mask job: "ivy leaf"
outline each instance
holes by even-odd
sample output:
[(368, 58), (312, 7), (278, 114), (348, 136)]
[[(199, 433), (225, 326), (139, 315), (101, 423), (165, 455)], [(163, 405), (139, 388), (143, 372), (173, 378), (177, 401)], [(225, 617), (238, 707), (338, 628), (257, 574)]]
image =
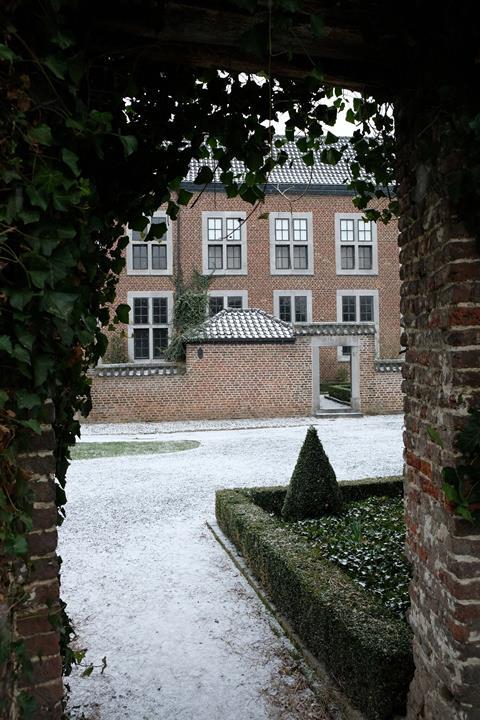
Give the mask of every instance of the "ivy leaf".
[(68, 319), (73, 310), (74, 305), (79, 296), (77, 294), (51, 291), (45, 293), (40, 303), (41, 309), (63, 319)]
[(139, 215), (129, 220), (129, 225), (130, 229), (138, 232), (142, 232), (146, 228), (149, 223), (149, 219), (143, 215)]
[(81, 677), (89, 677), (92, 673), (94, 668), (93, 664), (91, 664), (81, 673)]
[(325, 144), (329, 145), (336, 144), (338, 141), (338, 137), (332, 133), (333, 132), (328, 131), (325, 138)]
[(50, 127), (43, 123), (34, 128), (30, 131), (29, 136), (31, 138), (37, 143), (41, 145), (49, 146), (53, 144), (53, 139)]
[(34, 295), (34, 291), (27, 289), (22, 290), (10, 290), (10, 303), (12, 307), (19, 310), (23, 310), (24, 308), (33, 297)]
[(315, 161), (314, 152), (311, 150), (305, 154), (302, 158), (305, 165), (309, 167), (313, 166)]
[(38, 189), (33, 185), (27, 185), (26, 192), (29, 198), (32, 205), (40, 207), (44, 211), (48, 208), (48, 201), (44, 195), (40, 193)]
[(25, 555), (28, 551), (28, 545), (26, 539), (23, 535), (17, 535), (14, 540), (10, 547), (10, 550), (12, 554), (20, 556)]
[(135, 136), (131, 135), (118, 135), (119, 138), (123, 146), (125, 156), (127, 157), (133, 153), (134, 153), (138, 146), (138, 142)]
[(127, 324), (129, 323), (129, 316), (131, 308), (128, 304), (119, 304), (116, 309), (116, 318), (118, 318), (118, 321)]
[(443, 448), (443, 442), (441, 437), (437, 429), (431, 426), (427, 426), (427, 432), (431, 440), (440, 447)]
[(167, 226), (165, 222), (156, 223), (152, 222), (151, 226), (146, 239), (148, 240), (152, 239), (160, 239), (164, 237), (167, 232)]
[(25, 328), (20, 326), (15, 328), (15, 332), (18, 339), (21, 344), (29, 350), (31, 351), (35, 340), (35, 335), (30, 332)]
[(342, 157), (342, 153), (338, 149), (333, 147), (329, 147), (329, 148), (322, 151), (321, 156), (321, 161), (326, 164), (336, 165), (340, 161)]
[(207, 166), (202, 166), (195, 179), (194, 184), (202, 185), (206, 185), (212, 182), (214, 175), (213, 171)]
[(78, 166), (78, 162), (79, 158), (76, 154), (67, 148), (62, 148), (62, 159), (76, 177), (80, 176), (80, 170)]
[(1, 389), (0, 390), (0, 408), (3, 408), (7, 401), (8, 401), (9, 397), (7, 392)]
[(66, 73), (67, 65), (65, 61), (55, 56), (48, 56), (43, 62), (46, 67), (60, 80), (64, 79)]
[(34, 372), (35, 386), (38, 387), (44, 384), (47, 378), (49, 371), (53, 369), (53, 365), (54, 365), (52, 357), (48, 355), (33, 355), (33, 368)]
[(10, 338), (6, 335), (1, 335), (0, 338), (0, 351), (11, 353), (12, 351), (12, 343)]
[(457, 489), (452, 485), (448, 483), (443, 483), (443, 491), (447, 499), (451, 502), (457, 504), (461, 503), (461, 499)]
[(43, 288), (48, 277), (48, 272), (33, 270), (29, 270), (28, 273), (32, 283), (36, 288), (41, 289)]
[(186, 206), (190, 200), (193, 196), (193, 193), (186, 190), (182, 188), (178, 193), (177, 202), (180, 205)]
[(35, 407), (41, 406), (42, 402), (39, 396), (33, 393), (29, 393), (24, 390), (18, 390), (16, 394), (16, 398), (19, 409), (27, 409), (31, 410)]
[(10, 62), (11, 62), (19, 57), (10, 49), (10, 48), (5, 45), (1, 43), (0, 44), (0, 60), (4, 60)]
[(11, 356), (19, 361), (28, 365), (30, 362), (30, 354), (25, 348), (18, 344), (16, 344), (11, 354)]
[(22, 426), (32, 431), (38, 435), (42, 433), (41, 425), (39, 421), (35, 419), (29, 419), (25, 420), (19, 420), (18, 423)]

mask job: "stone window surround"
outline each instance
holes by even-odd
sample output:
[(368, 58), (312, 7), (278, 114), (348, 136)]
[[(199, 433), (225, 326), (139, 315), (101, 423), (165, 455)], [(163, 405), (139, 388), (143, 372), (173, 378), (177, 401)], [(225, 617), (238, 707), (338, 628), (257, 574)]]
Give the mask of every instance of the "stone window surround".
[[(226, 301), (228, 297), (242, 297), (242, 309), (248, 309), (248, 290), (213, 290), (208, 292), (208, 298), (212, 297), (215, 298), (222, 297), (224, 300), (224, 309), (227, 308)], [(209, 315), (209, 309), (207, 306), (207, 315)]]
[[(289, 276), (306, 275), (314, 275), (314, 269), (313, 227), (313, 217), (312, 212), (269, 212), (269, 219), (270, 258), (270, 275), (285, 275)], [(294, 269), (293, 267), (288, 269), (280, 269), (276, 268), (275, 246), (276, 246), (275, 237), (275, 220), (284, 218), (293, 219), (307, 219), (307, 239), (308, 269)], [(293, 248), (293, 241), (291, 238), (288, 244)], [(281, 245), (286, 243), (277, 243)]]
[[(219, 276), (242, 275), (247, 275), (248, 270), (247, 253), (247, 236), (246, 211), (202, 211), (202, 272), (207, 275)], [(220, 218), (224, 220), (227, 218), (237, 218), (243, 221), (240, 226), (241, 240), (233, 244), (241, 245), (241, 259), (242, 261), (240, 269), (229, 269), (225, 268), (212, 270), (208, 266), (208, 244), (227, 244), (225, 237), (220, 241), (208, 243), (208, 218)]]
[(292, 324), (297, 324), (299, 325), (313, 322), (312, 315), (312, 290), (293, 290), (289, 289), (287, 290), (273, 290), (273, 315), (279, 319), (279, 298), (282, 296), (289, 296), (292, 300), (297, 296), (306, 296), (307, 300), (307, 318), (306, 323), (296, 323), (292, 320)]
[[(359, 245), (369, 246), (370, 244), (372, 248), (372, 269), (358, 269), (358, 267), (351, 269), (342, 269), (341, 264), (341, 246), (348, 243), (341, 243), (340, 226), (340, 220), (353, 220), (357, 221), (363, 218), (363, 213), (335, 213), (335, 241), (336, 275), (353, 275), (357, 276), (372, 275), (378, 275), (378, 253), (377, 230), (377, 224), (373, 221), (371, 225), (372, 230), (371, 243), (360, 243), (356, 240), (352, 243), (357, 249)], [(358, 255), (355, 251), (356, 265), (358, 261)]]
[[(359, 315), (359, 298), (362, 296), (373, 296), (373, 307), (375, 330), (375, 357), (379, 357), (379, 293), (378, 289), (342, 289), (336, 291), (337, 322), (343, 323), (342, 316), (342, 296), (356, 296), (356, 308), (357, 318), (355, 323), (360, 322)], [(342, 349), (343, 345), (349, 345), (345, 343), (337, 347), (337, 360), (341, 362), (350, 362), (350, 357), (342, 354)]]
[[(172, 222), (163, 211), (155, 211), (152, 217), (157, 218), (161, 218), (165, 220), (167, 227), (167, 232), (164, 240), (141, 241), (148, 247), (149, 259), (151, 256), (151, 246), (156, 243), (165, 244), (167, 249), (167, 269), (154, 269), (150, 267), (146, 269), (133, 269), (133, 244), (132, 237), (133, 231), (127, 227), (126, 231), (129, 238), (129, 243), (127, 247), (126, 270), (127, 275), (147, 276), (151, 275), (160, 276), (171, 276), (173, 273), (173, 252), (172, 229)], [(150, 223), (144, 231), (146, 236), (150, 228)]]
[[(147, 298), (149, 299), (159, 297), (166, 298), (168, 303), (167, 312), (168, 328), (169, 340), (171, 333), (171, 327), (173, 319), (173, 305), (174, 295), (173, 291), (130, 291), (127, 295), (127, 302), (130, 306), (128, 333), (128, 351), (129, 361), (135, 363), (146, 364), (159, 362), (159, 358), (140, 359), (134, 360), (134, 348), (133, 329), (137, 327), (133, 321), (133, 300), (136, 298)], [(149, 329), (150, 333), (150, 347), (152, 347), (152, 334), (153, 324), (149, 323), (148, 325), (141, 325), (142, 328)], [(151, 302), (149, 302), (149, 314), (151, 311)], [(157, 326), (160, 327), (165, 327), (164, 323)]]

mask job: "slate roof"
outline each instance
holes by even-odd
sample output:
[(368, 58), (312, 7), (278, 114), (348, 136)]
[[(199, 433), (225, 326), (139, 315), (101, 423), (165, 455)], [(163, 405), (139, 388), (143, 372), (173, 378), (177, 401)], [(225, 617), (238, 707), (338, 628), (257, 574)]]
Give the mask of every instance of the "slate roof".
[[(338, 186), (345, 185), (350, 176), (349, 164), (346, 159), (352, 152), (347, 150), (341, 161), (336, 165), (328, 165), (320, 162), (320, 151), (315, 154), (316, 161), (313, 166), (306, 166), (303, 161), (299, 150), (294, 142), (288, 142), (284, 148), (291, 159), (282, 167), (275, 168), (270, 174), (270, 185), (283, 185)], [(189, 172), (185, 179), (185, 183), (193, 183), (202, 165), (208, 165), (213, 171), (215, 166), (215, 160), (212, 158), (207, 160), (192, 160)], [(244, 171), (244, 164), (234, 159), (232, 163), (233, 173), (241, 175)], [(220, 182), (220, 175), (221, 171), (217, 170), (215, 174), (215, 182)]]
[(244, 343), (267, 342), (271, 343), (288, 342), (294, 342), (294, 333), (291, 325), (259, 309), (224, 309), (200, 325), (185, 334), (184, 338), (185, 342), (219, 342)]

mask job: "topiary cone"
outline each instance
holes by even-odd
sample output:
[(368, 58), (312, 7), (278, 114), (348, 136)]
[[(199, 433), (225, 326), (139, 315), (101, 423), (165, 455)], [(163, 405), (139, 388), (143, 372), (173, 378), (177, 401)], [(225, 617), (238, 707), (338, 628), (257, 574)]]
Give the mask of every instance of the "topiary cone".
[(320, 517), (327, 514), (339, 514), (342, 508), (342, 497), (335, 473), (331, 465), (320, 441), (315, 427), (311, 426), (308, 431), (293, 472), (282, 510), (282, 517), (287, 520), (299, 520)]

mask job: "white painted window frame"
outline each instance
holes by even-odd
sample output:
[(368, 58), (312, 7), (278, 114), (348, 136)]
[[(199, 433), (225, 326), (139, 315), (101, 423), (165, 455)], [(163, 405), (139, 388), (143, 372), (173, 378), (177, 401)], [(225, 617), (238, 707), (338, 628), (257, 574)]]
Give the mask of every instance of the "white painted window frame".
[[(378, 357), (379, 353), (379, 293), (378, 289), (342, 289), (336, 291), (337, 319), (337, 323), (343, 323), (342, 300), (343, 296), (356, 296), (356, 317), (360, 318), (360, 302), (359, 298), (363, 296), (373, 296), (374, 323), (375, 327), (375, 356)], [(343, 362), (350, 362), (350, 357), (342, 354), (342, 346), (337, 346), (337, 360)], [(361, 322), (358, 319), (354, 324)]]
[[(204, 211), (202, 214), (202, 270), (204, 274), (216, 276), (234, 276), (247, 275), (248, 271), (247, 246), (247, 234), (246, 211)], [(240, 228), (241, 237), (240, 241), (235, 243), (241, 245), (242, 264), (240, 269), (226, 269), (226, 250), (228, 243), (225, 237), (218, 241), (209, 243), (208, 238), (208, 218), (221, 218), (223, 222), (228, 218), (237, 218), (242, 221)], [(223, 260), (224, 268), (212, 270), (208, 266), (208, 248), (209, 244), (223, 246)]]
[[(127, 234), (129, 238), (129, 243), (127, 247), (127, 275), (138, 276), (171, 276), (173, 273), (173, 251), (172, 228), (172, 222), (164, 212), (160, 211), (156, 211), (153, 215), (154, 218), (160, 218), (164, 219), (167, 226), (167, 232), (163, 239), (159, 240), (146, 241), (142, 241), (148, 248), (148, 269), (133, 269), (133, 244), (141, 244), (138, 242), (133, 242), (133, 231), (127, 227)], [(161, 245), (165, 244), (167, 248), (167, 269), (154, 270), (151, 266), (152, 246), (156, 244)], [(149, 224), (142, 233), (146, 236), (147, 235), (151, 225)]]
[[(133, 330), (137, 328), (149, 329), (149, 342), (150, 354), (153, 348), (153, 329), (157, 327), (165, 327), (165, 324), (154, 324), (151, 322), (152, 316), (152, 298), (166, 298), (168, 302), (167, 311), (167, 321), (168, 337), (170, 341), (173, 318), (173, 313), (174, 295), (173, 291), (132, 291), (127, 293), (127, 302), (130, 307), (128, 331), (128, 351), (129, 361), (141, 364), (154, 364), (162, 361), (160, 359), (151, 357), (148, 359), (134, 359), (134, 347)], [(140, 325), (134, 323), (134, 313), (133, 300), (136, 298), (149, 298), (149, 323)]]
[[(313, 232), (313, 216), (311, 212), (270, 212), (269, 217), (270, 259), (270, 275), (303, 276), (314, 275), (314, 255)], [(307, 239), (308, 269), (294, 269), (293, 267), (288, 269), (280, 269), (276, 268), (275, 248), (277, 244), (282, 245), (289, 244), (291, 253), (292, 263), (293, 266), (293, 249), (294, 245), (293, 238), (292, 219), (307, 219)], [(276, 219), (289, 219), (290, 223), (289, 228), (289, 233), (290, 239), (288, 243), (276, 243), (275, 236), (275, 223)]]
[[(217, 297), (222, 297), (224, 301), (224, 309), (226, 306), (226, 302), (229, 297), (242, 297), (242, 309), (248, 309), (248, 290), (214, 290), (212, 291), (208, 291), (208, 297), (219, 298)], [(207, 317), (209, 314), (209, 309), (207, 306)]]
[(291, 324), (297, 324), (299, 325), (312, 323), (312, 290), (296, 290), (273, 290), (273, 304), (275, 317), (279, 318), (280, 314), (279, 309), (279, 301), (280, 297), (287, 296), (291, 298), (293, 307), (294, 305), (294, 298), (298, 296), (306, 296), (307, 300), (307, 321), (304, 323), (297, 323), (293, 320)]
[[(371, 226), (372, 230), (372, 243), (359, 243), (357, 239), (358, 227), (357, 222), (363, 218), (362, 213), (335, 213), (335, 243), (336, 265), (336, 275), (371, 276), (378, 275), (378, 253), (377, 226), (376, 222), (372, 222)], [(341, 264), (341, 245), (353, 244), (354, 248), (355, 267), (352, 269), (342, 269)], [(359, 246), (372, 246), (372, 269), (358, 269), (358, 250)], [(340, 223), (341, 220), (354, 220), (354, 239), (353, 243), (347, 243), (341, 242)]]

